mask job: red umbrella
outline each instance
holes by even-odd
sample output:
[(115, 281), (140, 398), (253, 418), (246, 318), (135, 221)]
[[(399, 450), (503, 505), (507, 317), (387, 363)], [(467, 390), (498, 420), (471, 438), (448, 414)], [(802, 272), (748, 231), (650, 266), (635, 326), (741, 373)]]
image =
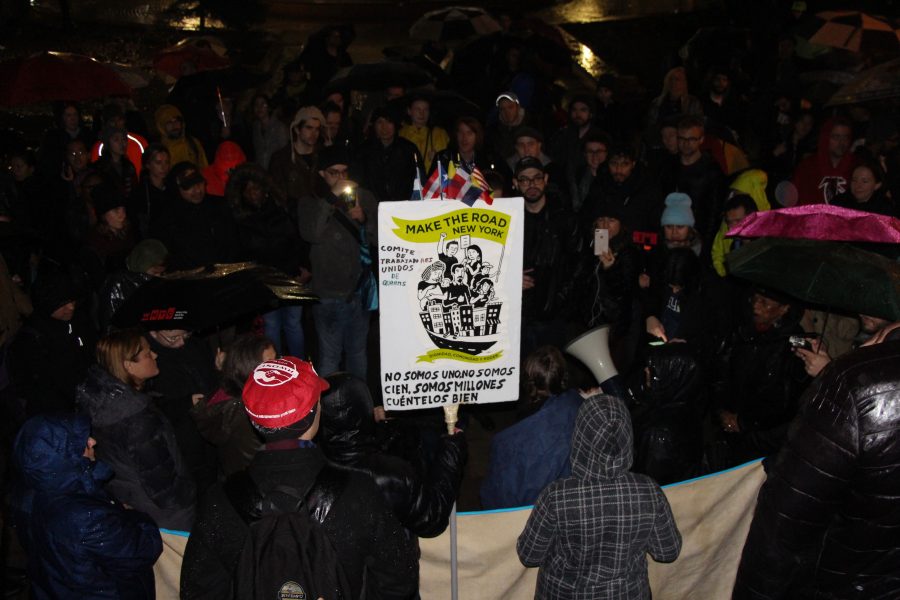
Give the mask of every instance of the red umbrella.
[(231, 64), (229, 59), (219, 55), (211, 49), (190, 44), (185, 44), (168, 51), (164, 51), (156, 56), (153, 63), (154, 69), (164, 75), (177, 79), (184, 75), (227, 67)]
[(90, 57), (71, 53), (45, 51), (26, 57), (0, 62), (0, 104), (8, 106), (62, 100), (78, 101), (109, 96), (121, 96), (130, 95), (132, 90), (112, 68)]
[(900, 243), (900, 220), (892, 217), (830, 205), (816, 204), (752, 213), (726, 234), (730, 236), (736, 236), (748, 238), (767, 237), (856, 242), (891, 243)]

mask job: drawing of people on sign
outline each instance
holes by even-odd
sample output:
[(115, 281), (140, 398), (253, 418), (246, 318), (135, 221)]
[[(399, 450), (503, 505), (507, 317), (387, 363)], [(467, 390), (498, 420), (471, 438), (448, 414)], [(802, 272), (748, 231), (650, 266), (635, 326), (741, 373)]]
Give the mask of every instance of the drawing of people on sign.
[[(504, 248), (503, 243), (483, 242), (487, 251), (496, 253), (498, 264), (497, 272), (492, 272), (491, 264), (484, 262), (484, 251), (480, 245), (471, 243), (471, 235), (461, 235), (459, 239), (449, 239), (443, 232), (437, 244), (437, 259), (422, 270), (418, 296), (421, 311), (419, 317), (432, 342), (440, 349), (450, 350), (470, 355), (480, 355), (496, 344), (502, 304), (495, 296), (495, 283), (499, 277)], [(462, 255), (462, 262), (458, 260), (457, 255)]]

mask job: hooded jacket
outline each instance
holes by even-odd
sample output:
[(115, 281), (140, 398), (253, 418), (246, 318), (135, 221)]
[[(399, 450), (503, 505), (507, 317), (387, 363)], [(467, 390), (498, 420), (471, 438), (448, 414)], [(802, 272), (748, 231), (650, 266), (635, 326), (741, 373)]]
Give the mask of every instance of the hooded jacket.
[(33, 417), (22, 427), (15, 442), (14, 457), (21, 479), (13, 495), (13, 520), (28, 555), (28, 570), (31, 583), (31, 598), (38, 600), (57, 598), (127, 599), (152, 600), (155, 596), (152, 567), (163, 548), (158, 528), (147, 515), (137, 510), (127, 510), (109, 499), (102, 486), (113, 473), (103, 462), (93, 462), (83, 456), (91, 426), (86, 416), (67, 415), (50, 417)]
[(694, 475), (702, 453), (703, 378), (699, 364), (687, 344), (668, 344), (651, 350), (647, 364), (650, 371), (650, 383), (637, 395), (635, 404), (631, 411), (636, 440), (636, 471), (647, 474), (662, 485), (684, 480)]
[(819, 136), (816, 154), (807, 157), (800, 162), (794, 172), (792, 180), (797, 189), (799, 205), (813, 204), (830, 204), (835, 197), (849, 190), (849, 184), (852, 172), (856, 164), (856, 158), (849, 149), (835, 166), (832, 162), (829, 150), (829, 144), (830, 136), (835, 125), (833, 119), (829, 119), (823, 124)]
[(899, 342), (888, 342), (855, 350), (830, 363), (806, 392), (785, 444), (771, 468), (762, 488), (739, 567), (733, 596), (735, 600), (788, 598), (843, 599), (884, 599), (900, 597), (900, 495), (897, 485), (900, 461), (900, 411)]
[(372, 398), (364, 381), (348, 373), (339, 373), (328, 377), (331, 388), (322, 399), (322, 414), (318, 440), (326, 457), (337, 464), (371, 475), (397, 519), (411, 532), (420, 537), (434, 537), (446, 530), (450, 513), (460, 487), (467, 455), (466, 439), (461, 434), (440, 439), (433, 464), (415, 463), (381, 450), (376, 435)]
[(170, 162), (173, 166), (185, 161), (193, 163), (202, 169), (208, 166), (208, 161), (202, 145), (196, 138), (188, 135), (184, 127), (180, 138), (172, 139), (166, 134), (164, 124), (173, 118), (179, 117), (183, 119), (183, 115), (179, 109), (173, 105), (164, 104), (157, 109), (154, 116), (155, 124), (161, 140), (170, 152)]
[(229, 141), (224, 141), (218, 146), (213, 163), (202, 170), (202, 174), (207, 184), (207, 194), (213, 196), (224, 197), (228, 180), (232, 170), (247, 161), (246, 155), (237, 143)]
[(576, 420), (571, 453), (572, 476), (552, 482), (540, 495), (517, 543), (517, 551), (522, 564), (529, 567), (540, 567), (535, 598), (553, 600), (647, 599), (651, 598), (647, 569), (646, 553), (659, 562), (673, 562), (681, 551), (681, 538), (668, 502), (659, 486), (648, 476), (630, 473), (633, 457), (630, 417), (622, 400), (614, 396), (596, 395), (584, 401)]
[[(96, 335), (83, 310), (77, 309), (71, 320), (64, 321), (53, 318), (52, 313), (67, 303), (79, 297), (79, 291), (69, 277), (62, 272), (48, 271), (39, 275), (32, 287), (33, 311), (12, 342), (9, 354), (9, 373), (18, 396), (25, 399), (27, 415), (32, 415), (58, 411), (71, 411), (74, 406), (76, 386), (83, 380), (89, 366), (93, 363)], [(52, 376), (48, 376), (47, 368), (52, 368)]]
[[(316, 485), (309, 495), (310, 515), (320, 523), (334, 547), (351, 587), (353, 598), (376, 598), (384, 600), (407, 600), (418, 597), (417, 551), (413, 542), (387, 507), (369, 476), (328, 466), (319, 448), (302, 446), (283, 450), (263, 449), (255, 455), (247, 471), (258, 488), (271, 497), (279, 485), (304, 490)], [(196, 523), (186, 546), (182, 566), (180, 597), (185, 600), (198, 599), (218, 600), (234, 598), (231, 579), (249, 529), (241, 514), (258, 512), (258, 504), (250, 494), (237, 506), (221, 484), (216, 484), (205, 494)], [(327, 472), (331, 485), (321, 485), (320, 479)]]
[(153, 405), (149, 396), (134, 390), (96, 365), (89, 370), (87, 378), (77, 391), (77, 404), (91, 417), (93, 437), (97, 440), (97, 456), (113, 468), (115, 475), (106, 488), (118, 500), (150, 515), (159, 527), (180, 530), (189, 530), (193, 522), (194, 513), (195, 489), (175, 441), (175, 435), (171, 425)]

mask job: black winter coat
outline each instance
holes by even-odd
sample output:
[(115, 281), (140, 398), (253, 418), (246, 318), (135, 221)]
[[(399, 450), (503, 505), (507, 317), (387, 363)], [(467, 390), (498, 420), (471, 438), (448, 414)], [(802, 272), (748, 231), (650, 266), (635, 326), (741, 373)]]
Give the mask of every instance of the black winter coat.
[(204, 439), (191, 415), (193, 394), (202, 394), (209, 399), (217, 388), (218, 378), (210, 349), (204, 341), (196, 338), (189, 338), (181, 348), (174, 349), (163, 346), (152, 337), (148, 336), (150, 347), (158, 355), (157, 360), (160, 374), (147, 383), (147, 390), (153, 395), (155, 404), (171, 424), (178, 445), (188, 469), (201, 492), (217, 479), (216, 454), (214, 447)]
[(222, 199), (207, 196), (200, 204), (192, 204), (179, 198), (174, 200), (158, 223), (150, 223), (157, 228), (151, 231), (151, 236), (163, 242), (169, 252), (168, 267), (170, 271), (185, 270), (220, 263), (234, 262), (240, 255), (235, 225), (229, 208)]
[[(412, 193), (414, 179), (417, 174), (417, 165), (424, 164), (415, 144), (404, 138), (397, 136), (389, 146), (385, 147), (382, 142), (373, 136), (360, 147), (357, 157), (351, 166), (354, 178), (365, 188), (371, 191), (378, 201), (408, 200)], [(424, 177), (422, 181), (424, 187)]]
[(240, 244), (246, 258), (259, 264), (274, 267), (291, 276), (297, 275), (301, 266), (309, 269), (309, 246), (300, 237), (295, 220), (272, 200), (267, 198), (265, 205), (257, 211), (249, 212), (238, 218), (237, 227)]
[(651, 350), (648, 357), (649, 383), (638, 393), (631, 409), (635, 440), (636, 454), (634, 471), (648, 475), (662, 485), (684, 480), (696, 474), (702, 454), (703, 379), (700, 367), (689, 346), (685, 344), (668, 344)]
[(675, 188), (664, 190), (666, 194), (676, 191), (688, 194), (693, 202), (691, 206), (696, 222), (695, 227), (700, 234), (705, 255), (709, 255), (709, 249), (721, 223), (722, 209), (726, 194), (725, 177), (715, 159), (705, 152), (698, 161), (690, 166), (678, 165)]
[(663, 206), (663, 196), (655, 178), (649, 176), (642, 164), (636, 164), (630, 177), (622, 183), (617, 183), (606, 172), (599, 178), (597, 195), (590, 195), (581, 210), (582, 221), (587, 223), (592, 222), (600, 210), (611, 210), (619, 213), (622, 224), (630, 231), (641, 231), (652, 232), (658, 230)]
[(58, 320), (46, 315), (33, 314), (18, 333), (12, 344), (9, 356), (10, 374), (18, 396), (25, 399), (27, 415), (32, 415), (60, 411), (71, 411), (74, 407), (76, 387), (84, 378), (89, 366), (94, 362), (94, 350), (97, 336), (80, 310), (76, 310), (75, 316), (68, 322)]
[(713, 385), (717, 407), (737, 414), (740, 432), (724, 434), (733, 453), (733, 463), (742, 462), (777, 452), (785, 438), (789, 424), (796, 414), (799, 398), (809, 379), (799, 358), (794, 355), (787, 338), (792, 335), (802, 335), (797, 315), (790, 313), (775, 327), (763, 332), (756, 332), (751, 325), (742, 326), (732, 337), (723, 354), (726, 364), (725, 377)]
[[(338, 555), (353, 592), (353, 598), (361, 598), (364, 585), (367, 598), (403, 600), (416, 597), (418, 587), (417, 554), (413, 542), (385, 505), (380, 493), (368, 476), (350, 472), (339, 489), (314, 490), (310, 502), (314, 517), (322, 524)], [(197, 521), (186, 546), (182, 567), (181, 596), (183, 600), (202, 599), (219, 600), (232, 598), (232, 574), (248, 531), (247, 526), (220, 483), (210, 489), (200, 508)], [(254, 458), (247, 471), (258, 487), (268, 495), (276, 485), (286, 485), (303, 490), (310, 488), (320, 472), (327, 463), (318, 448), (298, 447), (290, 450), (262, 450)], [(250, 512), (251, 507), (241, 507), (242, 512)]]
[(364, 381), (347, 373), (339, 373), (328, 377), (331, 387), (328, 394), (322, 397), (322, 417), (318, 438), (323, 452), (328, 459), (344, 467), (371, 475), (397, 519), (412, 533), (420, 537), (434, 537), (440, 535), (447, 527), (451, 510), (459, 490), (467, 457), (467, 444), (464, 436), (443, 437), (439, 443), (433, 465), (426, 465), (421, 459), (415, 462), (388, 453), (379, 448), (373, 416), (372, 398)]
[(579, 240), (576, 217), (564, 205), (560, 197), (548, 195), (545, 207), (538, 213), (525, 212), (525, 227), (523, 269), (531, 269), (536, 286), (523, 292), (522, 303), (522, 321), (541, 321), (567, 317), (572, 307), (572, 274)]
[(832, 362), (804, 395), (799, 413), (759, 495), (757, 507), (740, 563), (733, 597), (737, 600), (788, 598), (845, 599), (892, 599), (900, 597), (900, 487), (900, 443), (900, 342), (886, 342), (879, 345), (858, 349)]
[(97, 441), (97, 458), (109, 464), (116, 473), (106, 489), (118, 500), (150, 515), (159, 527), (180, 530), (191, 530), (194, 514), (195, 489), (177, 446), (171, 425), (154, 406), (149, 396), (134, 390), (98, 366), (93, 366), (77, 393), (78, 406), (91, 418), (93, 436)]

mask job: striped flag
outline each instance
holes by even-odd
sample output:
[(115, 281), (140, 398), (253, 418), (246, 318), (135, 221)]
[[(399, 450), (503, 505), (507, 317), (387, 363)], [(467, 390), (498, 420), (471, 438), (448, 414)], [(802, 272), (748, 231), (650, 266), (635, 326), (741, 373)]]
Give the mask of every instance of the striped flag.
[(493, 200), (492, 189), (486, 180), (482, 172), (475, 165), (471, 174), (471, 179), (475, 187), (477, 187), (480, 191), (479, 198), (489, 205), (492, 205)]
[(446, 175), (443, 171), (440, 161), (437, 161), (437, 168), (428, 179), (425, 184), (422, 196), (423, 200), (428, 200), (443, 199), (448, 180)]
[(458, 168), (452, 160), (449, 164), (448, 173), (449, 182), (446, 189), (445, 195), (447, 199), (462, 199), (471, 185), (469, 173), (463, 168)]
[(456, 199), (461, 201), (471, 207), (478, 199), (483, 199), (488, 205), (492, 204), (493, 199), (490, 193), (491, 189), (480, 170), (474, 167), (472, 173), (470, 173), (462, 167), (458, 168), (451, 162), (449, 177), (450, 177), (450, 182), (447, 188), (446, 197), (449, 199)]

